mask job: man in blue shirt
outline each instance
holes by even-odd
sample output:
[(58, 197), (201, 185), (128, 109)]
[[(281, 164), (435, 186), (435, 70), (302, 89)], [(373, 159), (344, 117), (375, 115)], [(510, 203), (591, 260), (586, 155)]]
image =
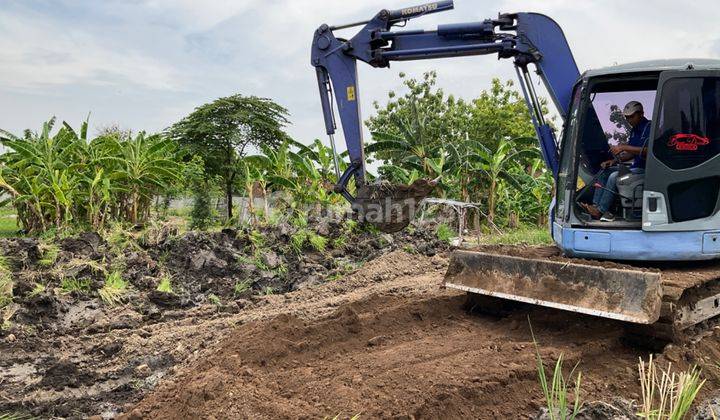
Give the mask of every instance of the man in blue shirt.
[[(623, 109), (623, 115), (632, 128), (628, 139), (628, 143), (616, 145), (610, 148), (611, 153), (623, 162), (634, 160), (630, 168), (633, 173), (644, 173), (646, 161), (647, 147), (650, 131), (650, 120), (645, 118), (642, 103), (635, 101), (629, 101)], [(609, 169), (616, 160), (612, 159), (604, 162), (600, 166), (605, 170), (596, 183), (600, 185), (595, 187), (592, 205), (581, 203), (582, 207), (594, 218), (603, 221), (613, 221), (615, 217), (610, 210), (612, 204), (617, 193), (616, 181), (618, 173), (617, 169)]]

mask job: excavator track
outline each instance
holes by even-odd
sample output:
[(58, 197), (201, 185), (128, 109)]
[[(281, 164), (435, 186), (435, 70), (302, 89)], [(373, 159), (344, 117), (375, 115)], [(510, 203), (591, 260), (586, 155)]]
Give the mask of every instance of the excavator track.
[(672, 268), (665, 268), (662, 272), (662, 280), (663, 291), (661, 311), (658, 321), (650, 325), (636, 324), (626, 324), (626, 339), (639, 344), (656, 342), (660, 343), (685, 341), (691, 339), (704, 331), (704, 325), (720, 317), (720, 264), (716, 263), (701, 262), (693, 265), (685, 263), (684, 267)]
[(626, 326), (626, 339), (636, 344), (654, 347), (670, 342), (682, 341), (697, 335), (707, 323), (720, 318), (720, 261), (669, 263), (620, 263), (563, 257), (557, 247), (501, 246), (454, 250), (443, 286), (469, 292), (468, 309), (488, 313), (501, 314), (513, 306), (502, 304), (503, 300), (543, 306), (624, 321)]

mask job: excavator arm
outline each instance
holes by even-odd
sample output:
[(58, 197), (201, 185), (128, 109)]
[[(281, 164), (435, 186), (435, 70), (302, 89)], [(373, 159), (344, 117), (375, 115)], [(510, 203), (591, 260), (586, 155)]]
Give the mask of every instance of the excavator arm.
[[(311, 62), (316, 71), (326, 131), (335, 152), (334, 136), (336, 129), (333, 100), (337, 107), (350, 160), (348, 168), (341, 175), (336, 164), (338, 179), (335, 190), (353, 204), (360, 202), (368, 203), (378, 196), (375, 191), (368, 192), (361, 189), (366, 185), (364, 150), (357, 70), (357, 62), (362, 61), (374, 67), (388, 67), (392, 61), (401, 61), (494, 54), (500, 59), (512, 59), (526, 103), (536, 130), (542, 155), (547, 166), (556, 175), (558, 170), (558, 147), (554, 134), (544, 118), (528, 67), (531, 63), (543, 82), (562, 118), (566, 118), (574, 85), (579, 78), (579, 72), (565, 37), (559, 25), (547, 16), (534, 13), (501, 14), (498, 18), (475, 22), (440, 25), (435, 30), (393, 30), (394, 26), (404, 23), (410, 19), (452, 9), (454, 1), (446, 0), (398, 10), (382, 10), (370, 20), (339, 26), (321, 25), (315, 32), (312, 45)], [(336, 37), (334, 31), (362, 25), (359, 32), (349, 40)], [(358, 196), (353, 197), (346, 187), (353, 176), (358, 187)], [(402, 199), (402, 192), (395, 192), (394, 199)], [(395, 229), (403, 223), (394, 223)]]

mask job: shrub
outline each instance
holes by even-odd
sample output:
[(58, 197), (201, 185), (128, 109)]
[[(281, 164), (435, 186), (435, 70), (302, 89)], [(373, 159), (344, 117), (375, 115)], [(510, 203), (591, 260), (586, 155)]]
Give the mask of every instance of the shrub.
[(195, 188), (193, 206), (190, 215), (192, 229), (206, 230), (212, 224), (212, 215), (210, 189), (209, 186), (199, 182)]
[(444, 223), (438, 225), (436, 232), (436, 235), (438, 239), (445, 242), (449, 242), (455, 235), (455, 233), (451, 227)]

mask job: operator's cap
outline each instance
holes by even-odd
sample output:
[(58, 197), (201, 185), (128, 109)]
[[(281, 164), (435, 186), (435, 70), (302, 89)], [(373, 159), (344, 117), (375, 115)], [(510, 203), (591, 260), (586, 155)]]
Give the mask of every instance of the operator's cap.
[(623, 115), (626, 116), (630, 116), (639, 111), (643, 111), (643, 106), (640, 102), (636, 101), (629, 101), (625, 106), (623, 110)]

